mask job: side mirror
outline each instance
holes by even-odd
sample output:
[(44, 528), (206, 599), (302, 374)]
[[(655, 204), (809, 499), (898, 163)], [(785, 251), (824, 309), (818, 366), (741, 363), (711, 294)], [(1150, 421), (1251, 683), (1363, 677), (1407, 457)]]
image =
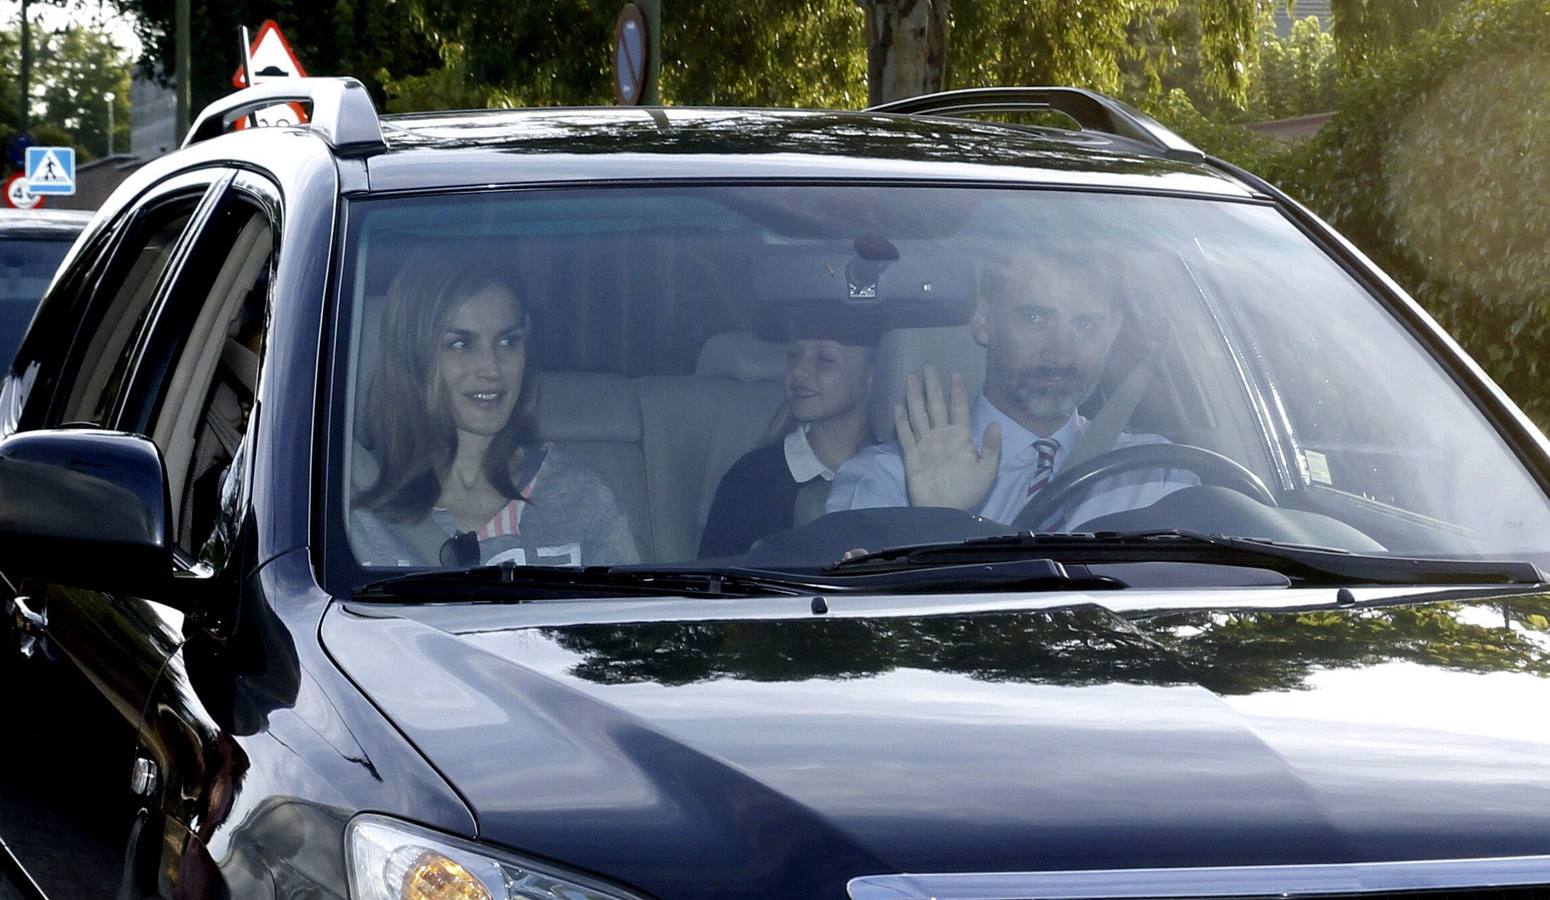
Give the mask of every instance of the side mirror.
[(151, 440), (132, 434), (84, 429), (57, 429), (16, 433), (0, 441), (0, 568), (7, 576), (29, 578), (76, 587), (150, 596), (171, 585), (173, 569), (170, 496), (165, 467), (159, 450)]

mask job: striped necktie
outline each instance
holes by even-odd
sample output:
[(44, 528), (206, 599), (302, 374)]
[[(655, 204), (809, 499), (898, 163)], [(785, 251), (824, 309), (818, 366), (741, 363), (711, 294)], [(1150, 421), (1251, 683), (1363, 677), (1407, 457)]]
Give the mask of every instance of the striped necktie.
[(1060, 446), (1057, 440), (1049, 439), (1038, 439), (1032, 445), (1037, 454), (1037, 462), (1033, 477), (1027, 488), (1027, 496), (1032, 497), (1048, 484), (1053, 475), (1055, 456)]

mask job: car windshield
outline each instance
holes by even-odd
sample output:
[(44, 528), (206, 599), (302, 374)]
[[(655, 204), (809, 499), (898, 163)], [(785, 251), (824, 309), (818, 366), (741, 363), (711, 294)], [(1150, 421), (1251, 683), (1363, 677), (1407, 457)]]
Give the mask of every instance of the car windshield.
[(812, 570), (854, 551), (1011, 533), (1185, 530), (1376, 554), (1545, 561), (1550, 512), (1545, 493), (1461, 387), (1370, 292), (1271, 205), (1245, 200), (1046, 189), (741, 184), (497, 192), (358, 201), (352, 208), (338, 345), (332, 495), (341, 501), (333, 521), (363, 584), (405, 571), (489, 564)]
[(18, 347), (22, 336), (59, 264), (72, 245), (74, 235), (55, 238), (35, 237), (0, 239), (0, 359), (8, 363)]

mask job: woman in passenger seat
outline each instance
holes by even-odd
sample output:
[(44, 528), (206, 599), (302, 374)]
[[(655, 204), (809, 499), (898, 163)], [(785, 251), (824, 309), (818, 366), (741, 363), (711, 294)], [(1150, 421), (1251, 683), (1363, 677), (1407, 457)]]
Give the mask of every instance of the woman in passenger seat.
[(794, 426), (781, 440), (748, 452), (730, 468), (717, 487), (699, 549), (700, 559), (743, 554), (764, 536), (793, 528), (799, 497), (804, 489), (822, 489), (814, 509), (821, 512), (828, 485), (839, 466), (869, 442), (867, 412), (878, 332), (877, 323), (865, 314), (839, 312), (805, 317), (792, 325), (784, 379), (789, 414)]
[[(538, 441), (536, 422), (536, 359), (531, 349), (532, 321), (517, 274), (498, 268), (500, 255), (468, 249), (418, 254), (408, 260), (390, 285), (384, 302), (381, 356), (368, 389), (364, 418), (367, 460), (356, 462), (356, 482), (368, 485), (355, 495), (350, 520), (350, 540), (362, 565), (476, 565), (510, 561), (520, 565), (607, 565), (639, 562), (639, 554), (625, 514), (610, 490), (590, 467)], [(374, 463), (375, 473), (358, 471)]]

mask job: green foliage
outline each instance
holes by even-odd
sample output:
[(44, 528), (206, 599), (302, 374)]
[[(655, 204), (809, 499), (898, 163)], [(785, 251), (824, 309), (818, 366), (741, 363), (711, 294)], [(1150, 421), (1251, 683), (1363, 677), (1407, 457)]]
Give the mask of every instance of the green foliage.
[(90, 161), (94, 155), (86, 148), (81, 146), (70, 131), (56, 124), (35, 118), (29, 125), (29, 131), (37, 146), (72, 146), (77, 150), (77, 164)]
[(797, 6), (766, 1), (729, 4), (718, 0), (670, 0), (664, 13), (662, 92), (665, 101), (678, 104), (799, 106), (817, 108), (857, 108), (867, 100), (864, 12), (856, 0), (817, 0)]
[(1542, 99), (1550, 93), (1550, 8), (1540, 0), (1476, 0), (1436, 32), (1419, 35), (1406, 53), (1393, 55), (1348, 87), (1334, 120), (1310, 141), (1272, 163), (1264, 173), (1325, 217), (1403, 284), (1541, 424), (1550, 423), (1550, 392), (1543, 377), (1550, 355), (1550, 209), (1541, 201), (1550, 185), (1550, 121)]
[(0, 29), (0, 134), (8, 134), (19, 126), (20, 92), (19, 35), (13, 31)]
[(1268, 26), (1263, 34), (1258, 75), (1250, 85), (1247, 118), (1259, 120), (1285, 118), (1329, 111), (1335, 108), (1337, 71), (1335, 40), (1332, 35), (1323, 31), (1317, 19), (1311, 16), (1294, 23), (1290, 36), (1283, 40)]
[(405, 7), (412, 24), (439, 56), (441, 65), (412, 76), (390, 79), (386, 84), (389, 108), (394, 111), (446, 108), (476, 108), (515, 105), (580, 105), (612, 102), (609, 43), (619, 4), (602, 0), (559, 0), (543, 3), (511, 3), (504, 0), (410, 0)]
[[(863, 13), (853, 0), (817, 0), (796, 8), (769, 0), (731, 4), (714, 0), (679, 0), (666, 5), (661, 38), (661, 94), (665, 103), (690, 104), (849, 107), (862, 105), (866, 97)], [(613, 103), (612, 32), (620, 4), (614, 0), (578, 0), (541, 4), (513, 4), (497, 0), (416, 0), (412, 7), (415, 21), (441, 54), (441, 69), (389, 82), (390, 108), (396, 111), (457, 107), (576, 105)]]
[[(128, 150), (130, 133), (129, 62), (107, 34), (93, 28), (74, 26), (58, 31), (49, 31), (35, 26), (29, 30), (33, 45), (31, 81), (30, 131), (38, 142), (75, 146), (81, 162), (107, 153), (108, 92), (114, 93), (114, 150)], [(0, 131), (8, 132), (19, 125), (20, 91), (19, 29), (0, 32), (0, 119)]]
[(1461, 6), (1461, 0), (1331, 0), (1332, 32), (1337, 42), (1340, 68), (1349, 76), (1355, 76), (1385, 62), (1401, 51), (1419, 35), (1441, 24)]
[(385, 70), (379, 73), (385, 96), (385, 108), (391, 112), (404, 112), (446, 109), (476, 109), (500, 105), (490, 89), (478, 84), (470, 78), (460, 45), (449, 45), (441, 50), (442, 65), (418, 75), (396, 78)]
[[(239, 65), (239, 26), (246, 25), (252, 33), (265, 19), (275, 19), (309, 75), (351, 75), (361, 79), (381, 103), (384, 72), (402, 78), (430, 70), (440, 63), (433, 45), (420, 35), (403, 4), (393, 0), (335, 0), (315, 3), (301, 0), (191, 0), (191, 87), (193, 112), (234, 89), (230, 78)], [(176, 0), (112, 0), (118, 8), (137, 17), (137, 32), (146, 50), (142, 62), (147, 74), (167, 82), (173, 75)], [(155, 68), (156, 61), (164, 61), (165, 68)]]
[(1028, 84), (1074, 84), (1110, 93), (1121, 92), (1121, 59), (1131, 52), (1129, 27), (1137, 15), (1164, 15), (1177, 4), (1168, 0), (1127, 0), (1123, 2), (1089, 2), (1085, 0), (983, 0), (954, 3), (951, 12), (949, 79), (953, 87)]
[(1246, 98), (1248, 72), (1257, 53), (1258, 3), (1254, 0), (961, 0), (953, 5), (949, 73), (951, 87), (1022, 84), (1071, 84), (1139, 99), (1157, 97), (1180, 84), (1176, 76), (1186, 72), (1198, 85), (1195, 96), (1221, 98), (1236, 106)]
[(1285, 145), (1240, 125), (1218, 121), (1199, 112), (1183, 90), (1175, 89), (1156, 101), (1144, 105), (1147, 112), (1207, 153), (1226, 160), (1258, 174), (1272, 168), (1287, 149)]
[(130, 63), (123, 51), (103, 32), (72, 26), (62, 32), (42, 35), (41, 46), (36, 54), (35, 83), (38, 91), (35, 118), (68, 130), (78, 147), (91, 156), (105, 155), (108, 148), (108, 94), (113, 93), (114, 148), (120, 151), (128, 150), (130, 141)]
[[(1244, 103), (1256, 47), (1259, 0), (960, 0), (951, 7), (949, 86), (1067, 82), (1137, 97), (1159, 97), (1167, 88), (1188, 83), (1196, 95)], [(854, 0), (816, 0), (796, 5), (768, 0), (677, 0), (664, 6), (661, 95), (667, 103), (858, 108), (867, 99), (864, 12)], [(613, 0), (573, 0), (544, 4), (513, 4), (497, 0), (412, 0), (413, 19), (442, 56), (441, 70), (388, 81), (394, 111), (443, 107), (611, 103), (612, 99), (611, 33), (619, 4)]]

